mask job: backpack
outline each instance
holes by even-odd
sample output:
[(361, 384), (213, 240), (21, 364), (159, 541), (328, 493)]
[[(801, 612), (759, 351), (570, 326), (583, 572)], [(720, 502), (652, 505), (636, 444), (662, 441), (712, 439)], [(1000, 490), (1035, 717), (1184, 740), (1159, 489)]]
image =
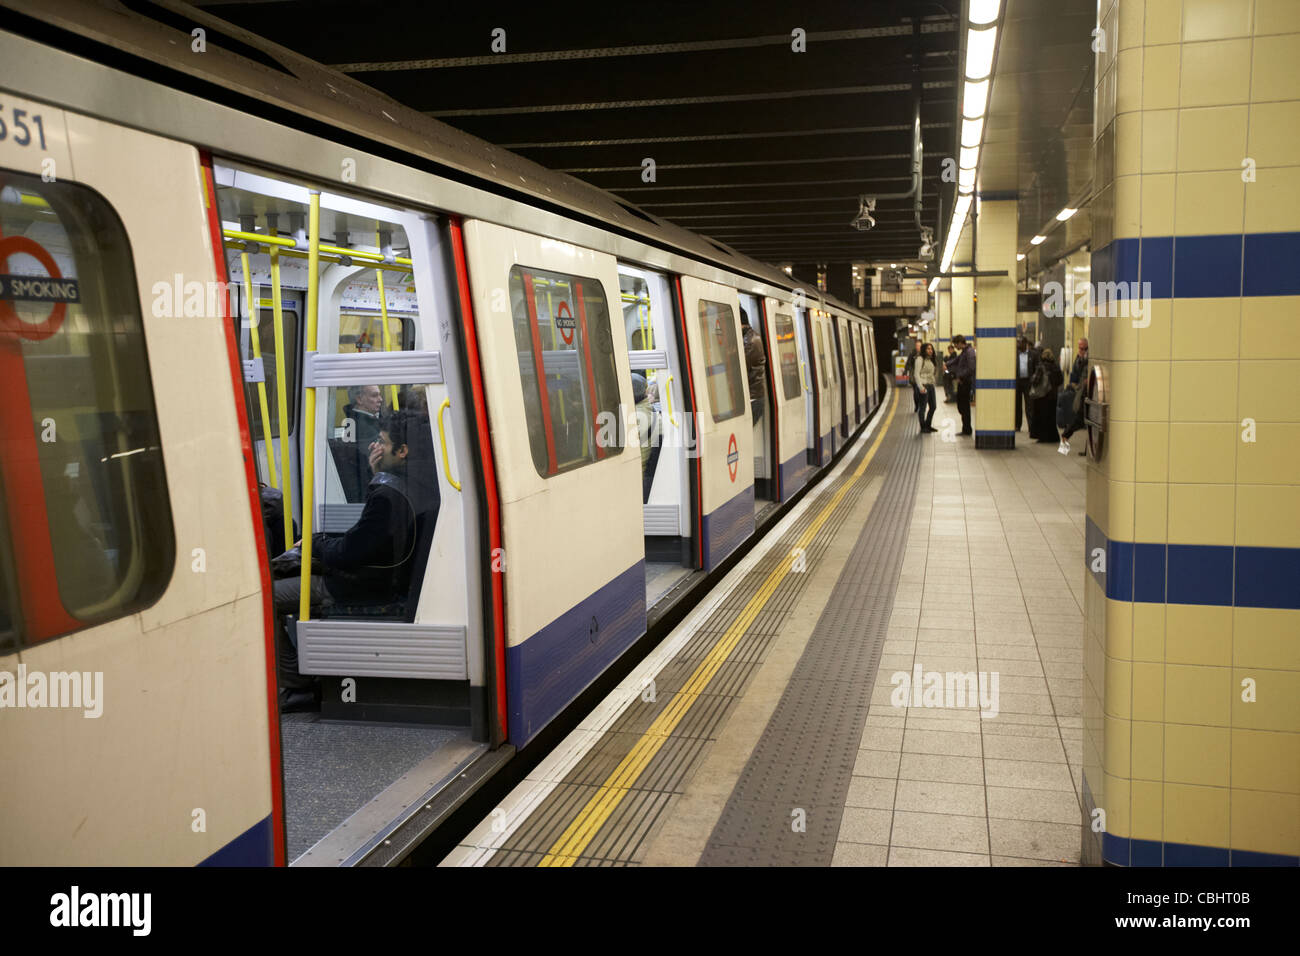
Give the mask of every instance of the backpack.
[(1040, 361), (1036, 368), (1029, 387), (1029, 396), (1036, 399), (1046, 396), (1051, 390), (1051, 379), (1046, 363)]

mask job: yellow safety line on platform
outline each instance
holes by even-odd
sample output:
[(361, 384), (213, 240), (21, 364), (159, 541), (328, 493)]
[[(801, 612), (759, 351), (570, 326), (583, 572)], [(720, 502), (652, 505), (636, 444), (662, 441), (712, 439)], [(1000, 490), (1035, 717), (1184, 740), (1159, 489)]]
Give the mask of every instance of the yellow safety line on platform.
[(877, 451), (892, 422), (899, 400), (899, 390), (895, 390), (893, 402), (878, 436), (849, 480), (843, 483), (754, 595), (678, 692), (552, 846), (538, 866), (573, 866), (589, 844), (669, 737), (691, 706), (709, 684), (746, 631), (763, 609), (792, 567), (795, 552), (805, 550), (852, 486), (862, 477)]

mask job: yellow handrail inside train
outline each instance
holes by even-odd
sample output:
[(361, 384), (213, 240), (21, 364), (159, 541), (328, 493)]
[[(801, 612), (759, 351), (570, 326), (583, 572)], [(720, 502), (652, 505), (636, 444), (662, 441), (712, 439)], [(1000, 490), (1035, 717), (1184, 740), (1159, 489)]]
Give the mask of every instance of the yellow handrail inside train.
[(672, 400), (672, 385), (674, 377), (670, 374), (665, 385), (666, 400), (667, 402), (669, 419), (671, 424), (675, 427), (679, 424), (675, 417)]
[[(245, 314), (250, 328), (250, 340), (252, 357), (260, 363), (261, 356), (259, 329), (259, 317), (257, 313), (255, 292), (247, 252), (242, 251), (240, 257), (246, 304)], [(268, 468), (269, 483), (272, 488), (279, 488), (276, 464), (272, 447), (269, 410), (265, 383), (263, 374), (262, 380), (256, 383), (258, 396), (263, 439)]]
[(444, 412), (451, 407), (451, 398), (446, 398), (440, 407), (438, 414), (438, 422), (444, 465), (448, 481), (459, 493), (462, 484), (452, 477), (444, 420)]
[[(376, 269), (382, 328), (382, 339), (384, 352), (392, 351), (391, 336), (388, 321), (388, 316), (382, 269)], [(396, 384), (390, 384), (389, 388), (393, 412), (398, 410), (398, 393)], [(376, 231), (376, 246), (382, 250), (380, 244), (380, 233)]]
[[(312, 539), (314, 498), (314, 458), (316, 439), (316, 387), (307, 387), (304, 391), (304, 450), (302, 468), (302, 528), (299, 621), (310, 620)], [(306, 340), (305, 355), (310, 356), (316, 351), (318, 314), (320, 195), (319, 190), (310, 190), (307, 295)]]
[[(292, 521), (293, 509), (290, 464), (287, 388), (285, 369), (286, 361), (284, 327), (281, 298), (281, 277), (279, 255), (280, 247), (270, 247), (270, 260), (274, 321), (274, 337), (276, 353), (276, 391), (279, 426), (279, 446), (281, 473), (284, 477), (283, 488), (283, 504), (284, 538), (286, 549), (293, 543)], [(270, 456), (270, 444), (268, 440), (267, 449)]]

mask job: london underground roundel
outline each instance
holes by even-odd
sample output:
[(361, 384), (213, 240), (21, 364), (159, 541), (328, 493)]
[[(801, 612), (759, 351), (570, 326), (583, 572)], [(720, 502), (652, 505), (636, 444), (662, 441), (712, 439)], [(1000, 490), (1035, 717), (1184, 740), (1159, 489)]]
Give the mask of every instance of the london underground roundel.
[[(10, 332), (31, 340), (42, 340), (56, 333), (65, 319), (68, 302), (80, 302), (77, 280), (63, 278), (53, 257), (39, 244), (24, 236), (0, 237), (0, 263), (7, 267), (7, 261), (12, 255), (25, 254), (37, 260), (47, 273), (47, 277), (8, 274), (0, 268), (0, 331)], [(50, 304), (52, 309), (43, 322), (37, 323), (22, 321), (13, 305), (15, 301)]]
[(566, 345), (573, 345), (575, 324), (567, 301), (561, 301), (556, 311), (555, 326), (559, 329), (561, 337)]
[(739, 456), (736, 436), (733, 432), (729, 438), (727, 458), (727, 462), (730, 479), (733, 483), (736, 479), (738, 468)]

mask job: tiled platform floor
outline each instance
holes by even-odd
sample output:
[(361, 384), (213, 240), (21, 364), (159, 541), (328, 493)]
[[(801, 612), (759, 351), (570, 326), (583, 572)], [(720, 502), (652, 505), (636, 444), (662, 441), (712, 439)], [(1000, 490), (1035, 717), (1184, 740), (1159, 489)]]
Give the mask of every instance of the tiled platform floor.
[[(941, 433), (915, 438), (926, 444), (897, 596), (835, 852), (835, 865), (1078, 865), (1080, 852), (1081, 692), (1086, 458), (1079, 457), (1080, 442), (1064, 457), (1051, 445), (1030, 443), (1022, 430), (1015, 451), (976, 451), (969, 437), (945, 443)], [(921, 671), (997, 673), (999, 713), (982, 716), (973, 701), (965, 707), (892, 706), (892, 675)], [(957, 417), (954, 405), (940, 405), (934, 423)]]

